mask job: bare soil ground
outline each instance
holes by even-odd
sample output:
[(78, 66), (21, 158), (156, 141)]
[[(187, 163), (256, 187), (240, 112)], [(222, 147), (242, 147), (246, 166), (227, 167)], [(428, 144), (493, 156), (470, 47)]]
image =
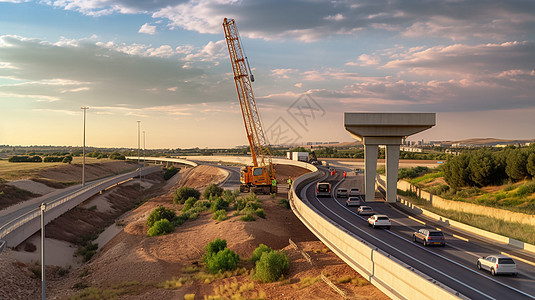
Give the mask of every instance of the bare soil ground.
[[(229, 211), (229, 219), (222, 221), (214, 221), (210, 212), (203, 212), (198, 219), (184, 223), (168, 235), (148, 238), (146, 220), (151, 211), (160, 205), (179, 211), (183, 207), (172, 202), (174, 189), (186, 185), (202, 189), (210, 182), (205, 180), (222, 180), (220, 170), (209, 166), (201, 166), (181, 173), (179, 182), (168, 192), (151, 199), (122, 218), (120, 222), (125, 228), (97, 253), (87, 264), (62, 276), (54, 268), (50, 272), (52, 278), (47, 281), (47, 296), (51, 299), (65, 299), (82, 293), (105, 294), (112, 298), (117, 295), (121, 299), (183, 299), (186, 294), (195, 294), (195, 299), (201, 299), (206, 296), (222, 296), (226, 299), (239, 293), (246, 298), (289, 299), (342, 299), (339, 295), (318, 278), (322, 272), (352, 299), (387, 299), (389, 298), (364, 279), (324, 246), (295, 216), (291, 211), (278, 205), (279, 197), (261, 196), (266, 219), (258, 218), (253, 222), (242, 222)], [(261, 243), (288, 252), (291, 268), (283, 281), (264, 284), (255, 281), (248, 275), (253, 266), (248, 260), (254, 249)], [(203, 274), (201, 260), (206, 244), (216, 238), (226, 239), (228, 247), (239, 254), (242, 260), (239, 266), (247, 270), (229, 278), (216, 278)], [(11, 299), (37, 299), (40, 292), (39, 281), (33, 278), (31, 267), (0, 256), (0, 270), (4, 273), (3, 266), (11, 274), (9, 282), (0, 279), (0, 290), (6, 290)], [(82, 228), (99, 218), (99, 214), (92, 214), (90, 219), (76, 212), (73, 219), (83, 219)], [(165, 289), (162, 284), (173, 279), (183, 278), (184, 282)], [(304, 170), (278, 170), (284, 176), (295, 176)], [(314, 264), (310, 265), (301, 254), (301, 249), (309, 254)], [(299, 251), (288, 245), (290, 237), (298, 245)], [(62, 227), (79, 227), (78, 222)], [(67, 231), (62, 230), (64, 236), (68, 236)]]
[(0, 183), (0, 210), (10, 206), (18, 203), (32, 198), (39, 197), (40, 195), (16, 187), (16, 186)]
[[(82, 168), (82, 164), (44, 163), (9, 163), (6, 161), (0, 161), (0, 210), (13, 205), (51, 192), (57, 189), (61, 189), (81, 181)], [(86, 162), (86, 180), (88, 181), (125, 172), (136, 168), (132, 162), (121, 161), (89, 159)], [(13, 180), (10, 182), (1, 182), (6, 180)]]

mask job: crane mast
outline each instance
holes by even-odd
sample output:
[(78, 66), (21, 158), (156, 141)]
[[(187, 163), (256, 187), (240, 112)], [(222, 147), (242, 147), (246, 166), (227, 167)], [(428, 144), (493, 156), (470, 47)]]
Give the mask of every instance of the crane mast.
[(251, 78), (249, 75), (247, 58), (240, 43), (238, 31), (234, 19), (230, 19), (224, 18), (223, 25), (226, 40), (229, 52), (234, 75), (234, 79), (244, 122), (245, 125), (247, 138), (249, 143), (254, 167), (266, 167), (270, 177), (274, 176), (273, 166), (267, 140), (264, 134), (260, 117), (254, 96), (251, 84)]

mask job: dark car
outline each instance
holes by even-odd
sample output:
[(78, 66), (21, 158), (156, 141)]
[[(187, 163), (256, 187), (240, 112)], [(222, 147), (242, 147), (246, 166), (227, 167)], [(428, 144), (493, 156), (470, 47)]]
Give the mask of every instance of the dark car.
[(430, 229), (421, 229), (417, 232), (413, 232), (413, 241), (415, 242), (419, 242), (423, 243), (424, 246), (432, 245), (436, 245), (445, 246), (445, 239), (444, 235), (442, 231)]

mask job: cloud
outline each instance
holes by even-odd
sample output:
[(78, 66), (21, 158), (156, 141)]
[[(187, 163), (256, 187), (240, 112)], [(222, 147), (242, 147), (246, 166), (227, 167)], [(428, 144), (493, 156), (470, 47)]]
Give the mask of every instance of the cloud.
[(361, 54), (363, 55), (360, 55), (357, 61), (353, 62), (348, 62), (344, 65), (351, 66), (367, 66), (378, 65), (380, 62), (380, 58), (377, 56), (372, 56), (365, 54)]
[(0, 78), (10, 78), (11, 83), (0, 83), (0, 98), (24, 98), (33, 101), (61, 102), (62, 108), (69, 105), (78, 106), (82, 103), (94, 106), (101, 106), (112, 101), (116, 103), (126, 103), (133, 107), (142, 107), (180, 103), (185, 104), (201, 101), (208, 103), (227, 101), (234, 98), (233, 86), (221, 78), (222, 75), (208, 73), (203, 69), (195, 67), (184, 68), (185, 64), (212, 59), (218, 55), (221, 42), (210, 43), (201, 49), (198, 56), (189, 56), (187, 61), (170, 46), (151, 48), (141, 45), (133, 45), (80, 41), (75, 46), (71, 43), (59, 46), (52, 42), (36, 39), (30, 39), (14, 36), (0, 36), (0, 56), (5, 67), (0, 69)]
[(154, 35), (156, 32), (156, 26), (150, 25), (147, 23), (146, 23), (142, 25), (138, 32), (141, 33), (149, 34), (150, 35)]

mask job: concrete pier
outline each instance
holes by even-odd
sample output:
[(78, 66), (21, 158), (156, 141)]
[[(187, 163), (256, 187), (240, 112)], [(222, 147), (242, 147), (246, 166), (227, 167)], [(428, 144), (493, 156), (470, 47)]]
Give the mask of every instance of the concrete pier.
[(397, 187), (400, 146), (404, 138), (411, 135), (428, 129), (435, 125), (436, 116), (435, 113), (352, 113), (346, 112), (344, 115), (344, 125), (346, 129), (355, 138), (363, 142), (365, 150), (365, 196), (367, 201), (373, 201), (375, 194), (375, 182), (377, 163), (378, 145), (386, 145), (386, 152), (387, 202), (396, 202), (397, 194)]

